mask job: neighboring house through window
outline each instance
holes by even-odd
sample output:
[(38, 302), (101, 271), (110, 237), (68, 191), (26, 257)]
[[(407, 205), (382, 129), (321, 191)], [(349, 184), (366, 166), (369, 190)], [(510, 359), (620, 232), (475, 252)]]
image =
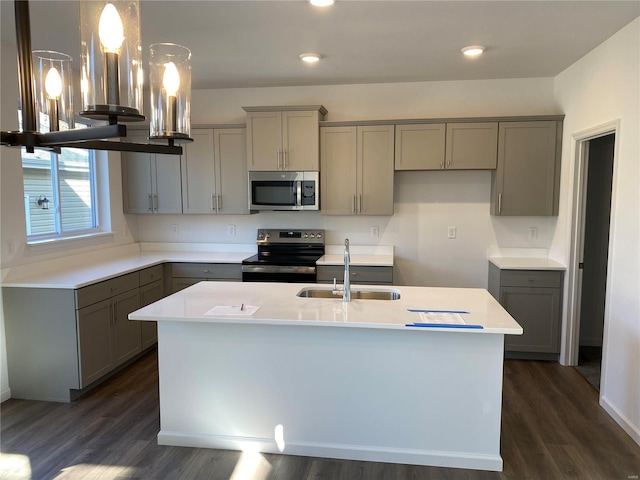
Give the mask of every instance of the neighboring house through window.
[(31, 154), (22, 149), (22, 160), (26, 224), (28, 241), (46, 240), (84, 235), (98, 232), (96, 200), (96, 188), (94, 152), (90, 150), (71, 148), (62, 148), (60, 155), (49, 151), (37, 149)]

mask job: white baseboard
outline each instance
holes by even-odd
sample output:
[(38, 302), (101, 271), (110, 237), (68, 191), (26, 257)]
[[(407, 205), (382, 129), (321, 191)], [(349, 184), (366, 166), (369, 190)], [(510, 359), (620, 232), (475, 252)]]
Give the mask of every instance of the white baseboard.
[(640, 444), (640, 427), (634, 424), (623, 414), (603, 395), (600, 404), (603, 408), (623, 429), (639, 446)]
[(284, 449), (280, 452), (273, 439), (211, 435), (161, 430), (158, 434), (158, 444), (163, 445), (221, 449), (243, 451), (328, 458), (408, 464), (495, 471), (502, 471), (503, 461), (500, 455), (480, 454), (461, 452), (450, 452), (392, 448), (373, 446), (330, 444), (306, 442), (286, 442)]
[(11, 398), (11, 391), (10, 389), (6, 389), (0, 393), (0, 403), (4, 402), (9, 399)]

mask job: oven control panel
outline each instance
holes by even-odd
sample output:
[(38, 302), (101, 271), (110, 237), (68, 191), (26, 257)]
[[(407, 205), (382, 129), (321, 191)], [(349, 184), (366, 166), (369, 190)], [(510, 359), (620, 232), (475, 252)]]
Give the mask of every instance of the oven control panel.
[(324, 230), (308, 230), (264, 229), (259, 229), (257, 233), (257, 241), (259, 244), (272, 243), (270, 244), (277, 243), (290, 244), (295, 243), (318, 244), (324, 244)]

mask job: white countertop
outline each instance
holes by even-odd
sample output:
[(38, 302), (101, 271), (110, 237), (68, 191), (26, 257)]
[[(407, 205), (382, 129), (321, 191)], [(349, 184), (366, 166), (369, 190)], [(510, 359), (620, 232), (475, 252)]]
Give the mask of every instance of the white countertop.
[[(452, 288), (352, 286), (352, 289), (373, 290), (396, 290), (401, 292), (400, 300), (354, 300), (344, 304), (340, 297), (334, 299), (302, 298), (295, 295), (303, 288), (325, 289), (329, 287), (312, 284), (214, 282), (200, 282), (130, 314), (129, 319), (178, 322), (219, 323), (348, 327), (394, 329), (424, 331), (446, 331), (464, 333), (479, 333), (522, 334), (522, 328), (485, 289)], [(431, 328), (407, 327), (407, 323), (420, 322), (420, 315), (406, 309), (462, 310), (470, 313), (462, 315), (467, 325), (482, 325), (483, 329), (448, 328), (444, 327)], [(252, 316), (231, 315), (213, 316), (204, 314), (216, 306), (236, 306), (241, 304), (260, 307)]]
[(45, 288), (68, 289), (76, 289), (148, 267), (168, 262), (223, 263), (239, 263), (253, 254), (245, 252), (204, 252), (164, 251), (142, 251), (142, 252), (126, 254), (109, 260), (98, 261), (81, 266), (74, 265), (68, 268), (61, 268), (48, 272), (22, 277), (6, 277), (2, 283), (2, 287)]
[(566, 266), (547, 258), (523, 257), (490, 257), (489, 261), (501, 269), (510, 270), (566, 270)]

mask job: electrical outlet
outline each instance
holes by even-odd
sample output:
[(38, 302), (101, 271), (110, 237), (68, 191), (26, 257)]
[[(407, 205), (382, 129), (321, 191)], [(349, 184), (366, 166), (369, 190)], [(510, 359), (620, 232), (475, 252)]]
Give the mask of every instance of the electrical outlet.
[(236, 226), (232, 224), (228, 225), (228, 234), (232, 236), (235, 236), (236, 232)]
[(171, 230), (172, 234), (177, 235), (179, 233), (179, 229), (178, 224), (171, 224)]
[(372, 238), (378, 238), (379, 236), (379, 227), (377, 226), (371, 226), (370, 234)]
[(532, 240), (537, 239), (538, 237), (538, 232), (537, 227), (529, 227), (529, 239)]
[(449, 226), (447, 231), (447, 235), (448, 239), (456, 239), (457, 235), (457, 227), (453, 226)]

